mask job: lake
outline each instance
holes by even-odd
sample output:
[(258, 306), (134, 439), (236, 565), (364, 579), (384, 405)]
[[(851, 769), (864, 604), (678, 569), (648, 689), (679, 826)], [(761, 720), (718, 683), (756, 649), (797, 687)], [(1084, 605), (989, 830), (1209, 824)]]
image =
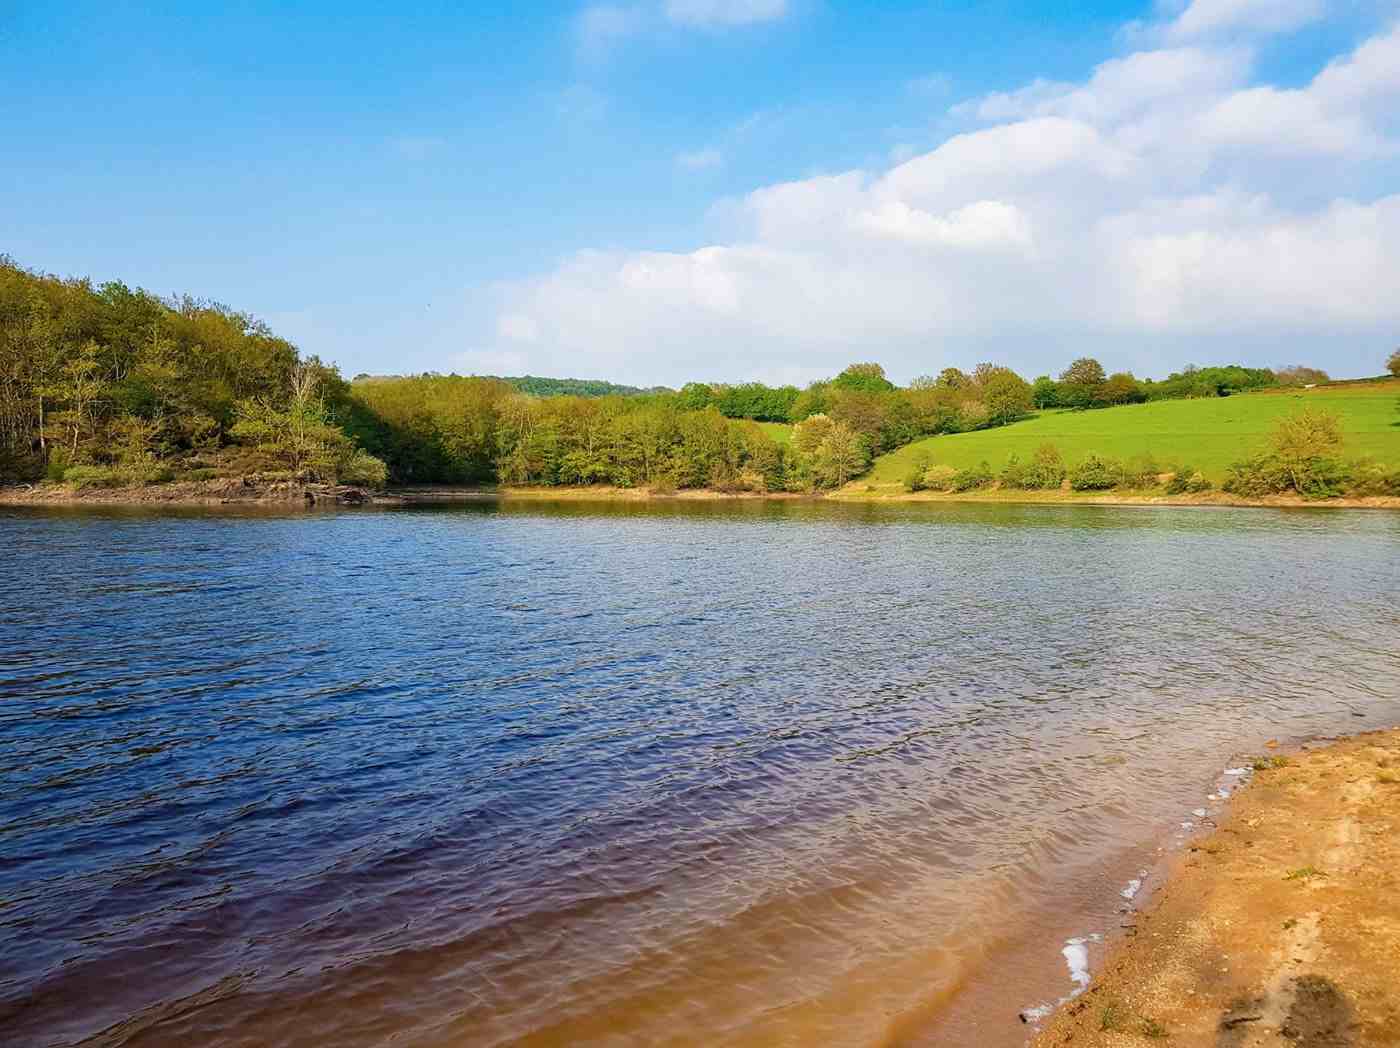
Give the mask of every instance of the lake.
[(1064, 941), (1116, 933), (1134, 880), (1151, 879), (1167, 848), (1216, 810), (1226, 774), (1266, 746), (1400, 721), (1400, 513), (777, 502), (510, 502), (319, 513), (0, 510), (0, 1029), (10, 1045), (1023, 1044), (1020, 1010), (1070, 993)]

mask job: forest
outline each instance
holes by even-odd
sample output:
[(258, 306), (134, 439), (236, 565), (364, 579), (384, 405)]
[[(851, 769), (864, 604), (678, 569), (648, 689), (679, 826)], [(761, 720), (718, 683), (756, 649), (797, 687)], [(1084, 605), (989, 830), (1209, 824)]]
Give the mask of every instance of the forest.
[[(665, 490), (706, 487), (723, 491), (808, 492), (833, 489), (866, 472), (873, 458), (924, 437), (1005, 426), (1044, 408), (1089, 409), (1164, 398), (1215, 397), (1281, 384), (1326, 381), (1313, 369), (1189, 368), (1156, 382), (1108, 373), (1092, 357), (1075, 360), (1055, 380), (1046, 375), (1029, 382), (1008, 368), (984, 362), (968, 373), (952, 367), (897, 387), (877, 363), (857, 363), (809, 387), (689, 383), (679, 390), (645, 389), (592, 380), (471, 377), (444, 375), (341, 377), (336, 368), (298, 350), (251, 316), (215, 302), (185, 297), (166, 299), (115, 281), (101, 284), (36, 273), (0, 257), (0, 482), (57, 481), (81, 488), (234, 477), (305, 480), (372, 487), (399, 484), (607, 485)], [(791, 423), (777, 435), (765, 423)]]

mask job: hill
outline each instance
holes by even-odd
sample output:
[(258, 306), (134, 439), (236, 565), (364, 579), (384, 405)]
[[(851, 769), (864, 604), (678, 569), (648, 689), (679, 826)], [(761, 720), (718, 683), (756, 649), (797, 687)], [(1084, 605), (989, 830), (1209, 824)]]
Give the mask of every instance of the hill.
[[(666, 391), (665, 387), (644, 388), (593, 379), (555, 378), (526, 375), (522, 376), (474, 376), (494, 379), (508, 384), (520, 391), (537, 397), (566, 396), (599, 397), (612, 395), (633, 396)], [(355, 383), (393, 381), (415, 376), (359, 374), (354, 379)]]
[(1190, 465), (1218, 484), (1229, 464), (1262, 449), (1278, 420), (1304, 406), (1335, 412), (1342, 421), (1347, 457), (1371, 457), (1388, 464), (1400, 464), (1400, 379), (1379, 379), (1299, 389), (1274, 389), (1220, 398), (1167, 400), (1086, 411), (1050, 410), (1000, 428), (924, 438), (877, 458), (866, 482), (880, 484), (900, 483), (919, 459), (960, 469), (985, 462), (998, 471), (1013, 452), (1025, 461), (1045, 442), (1054, 443), (1068, 464), (1075, 464), (1091, 453), (1123, 459), (1149, 452), (1167, 468)]

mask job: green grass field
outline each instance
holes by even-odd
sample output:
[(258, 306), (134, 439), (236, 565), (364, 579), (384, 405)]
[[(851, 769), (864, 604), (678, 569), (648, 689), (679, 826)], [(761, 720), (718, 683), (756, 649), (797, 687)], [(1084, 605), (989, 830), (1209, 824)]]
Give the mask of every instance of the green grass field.
[(788, 423), (774, 422), (758, 422), (757, 424), (773, 441), (784, 446), (790, 443), (792, 430), (792, 425)]
[(1305, 406), (1335, 412), (1341, 419), (1345, 438), (1344, 455), (1349, 458), (1371, 457), (1388, 464), (1400, 464), (1400, 379), (1325, 387), (1309, 390), (1275, 390), (1211, 399), (1162, 401), (1082, 412), (1049, 411), (1007, 426), (975, 432), (926, 438), (878, 458), (863, 483), (900, 483), (921, 456), (931, 464), (963, 468), (985, 461), (998, 472), (1013, 452), (1025, 460), (1045, 441), (1055, 444), (1068, 465), (1073, 465), (1092, 453), (1123, 459), (1150, 452), (1167, 468), (1192, 465), (1214, 481), (1221, 481), (1229, 464), (1264, 449), (1278, 419)]

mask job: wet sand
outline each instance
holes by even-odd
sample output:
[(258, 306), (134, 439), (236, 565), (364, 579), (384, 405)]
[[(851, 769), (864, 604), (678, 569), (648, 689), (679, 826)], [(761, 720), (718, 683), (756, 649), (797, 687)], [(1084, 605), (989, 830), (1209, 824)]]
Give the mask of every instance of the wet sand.
[(1037, 1048), (1062, 1045), (1117, 1046), (1152, 1042), (1236, 1048), (1400, 1045), (1400, 730), (1364, 734), (1280, 758), (1266, 757), (1214, 833), (1190, 843), (1145, 911), (1126, 923), (1125, 937), (1084, 992), (1060, 1007), (1032, 1043)]

